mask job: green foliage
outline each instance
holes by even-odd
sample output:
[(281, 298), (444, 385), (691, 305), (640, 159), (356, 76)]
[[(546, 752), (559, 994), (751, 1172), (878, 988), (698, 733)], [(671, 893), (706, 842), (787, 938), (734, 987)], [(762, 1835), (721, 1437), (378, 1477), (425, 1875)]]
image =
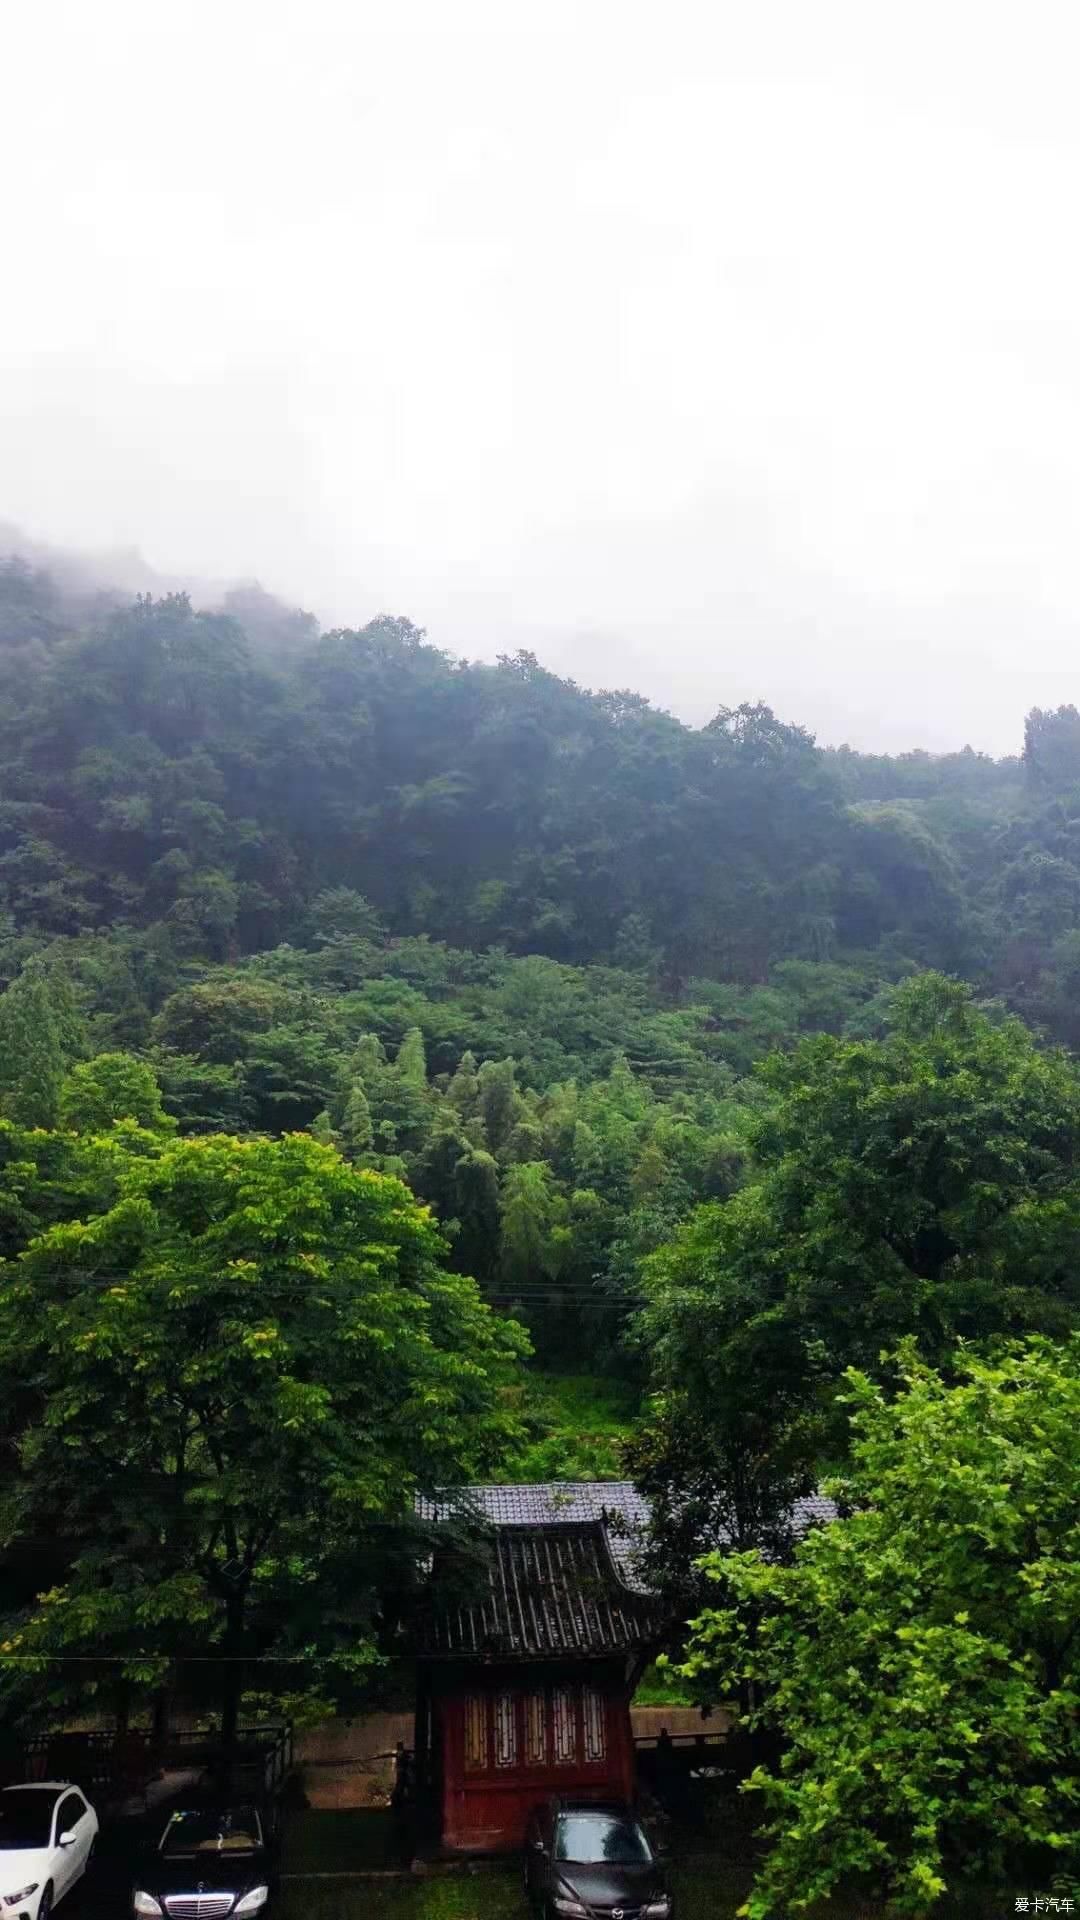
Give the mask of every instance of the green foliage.
[(345, 1102), (341, 1131), (350, 1158), (356, 1158), (368, 1151), (374, 1139), (370, 1107), (362, 1080), (358, 1079), (352, 1085)]
[[(157, 1150), (158, 1138), (128, 1122), (112, 1128), (107, 1138), (90, 1138), (65, 1132), (22, 1128), (0, 1119), (0, 1258), (9, 1259), (19, 1254), (46, 1229), (61, 1221), (80, 1219), (99, 1212), (113, 1204), (118, 1181), (130, 1157)], [(0, 1421), (0, 1445), (9, 1437)]]
[(287, 1017), (294, 1000), (285, 990), (247, 975), (219, 975), (174, 994), (167, 1001), (154, 1022), (154, 1036), (159, 1045), (170, 1050), (197, 1056), (210, 1064), (228, 1065), (247, 1056), (254, 1037), (266, 1034)]
[(531, 1375), (521, 1394), (519, 1409), (525, 1442), (507, 1458), (497, 1478), (509, 1483), (522, 1482), (624, 1479), (623, 1451), (633, 1424), (636, 1397), (631, 1390), (599, 1375), (556, 1375), (538, 1372)]
[[(329, 1692), (361, 1688), (377, 1654), (381, 1594), (406, 1576), (414, 1489), (476, 1478), (492, 1468), (515, 1429), (502, 1394), (523, 1344), (517, 1329), (484, 1308), (473, 1284), (441, 1267), (442, 1244), (431, 1220), (397, 1181), (346, 1165), (335, 1152), (299, 1134), (278, 1142), (225, 1138), (163, 1142), (117, 1166), (114, 1198), (90, 1220), (54, 1225), (5, 1273), (0, 1301), (0, 1379), (17, 1466), (5, 1493), (5, 1534), (14, 1547), (50, 1536), (67, 1543), (63, 1576), (9, 1624), (9, 1646), (24, 1654), (119, 1655), (133, 1687), (156, 1681), (187, 1654), (227, 1653), (225, 1711), (235, 1715), (243, 1656), (303, 1658), (303, 1684)], [(55, 1705), (65, 1700), (65, 1667), (45, 1667), (39, 1681)], [(12, 1710), (36, 1674), (0, 1669)], [(295, 1670), (283, 1663), (278, 1684), (296, 1687)], [(28, 1400), (19, 1383), (33, 1378), (38, 1391)]]
[(102, 1053), (71, 1068), (60, 1087), (58, 1103), (59, 1126), (77, 1132), (96, 1133), (106, 1130), (116, 1121), (129, 1120), (150, 1131), (172, 1131), (176, 1123), (163, 1109), (161, 1089), (150, 1065), (124, 1052)]
[(32, 962), (0, 997), (0, 1110), (7, 1118), (26, 1126), (54, 1126), (59, 1109), (65, 1068), (82, 1047), (83, 1029), (69, 984), (60, 973), (50, 972)]
[(1026, 718), (1024, 739), (1023, 766), (1028, 779), (1036, 786), (1059, 788), (1076, 785), (1080, 780), (1080, 715), (1075, 706), (1069, 704), (1052, 712), (1034, 708)]
[(162, 1088), (163, 1102), (168, 1113), (175, 1118), (184, 1133), (233, 1132), (243, 1129), (250, 1118), (251, 1104), (245, 1090), (242, 1072), (237, 1065), (209, 1064), (191, 1055), (161, 1049), (155, 1057), (156, 1074)]
[(726, 1698), (752, 1684), (759, 1702), (750, 1724), (780, 1729), (787, 1744), (779, 1769), (758, 1769), (750, 1784), (765, 1796), (773, 1842), (745, 1911), (755, 1920), (802, 1909), (855, 1874), (889, 1890), (900, 1911), (921, 1915), (970, 1876), (1048, 1887), (1058, 1874), (1073, 1886), (1080, 1863), (1080, 1640), (1075, 1575), (1080, 1536), (1080, 1338), (1059, 1348), (1039, 1339), (1005, 1348), (990, 1360), (959, 1359), (956, 1379), (946, 1380), (904, 1350), (901, 1393), (892, 1401), (862, 1373), (848, 1374), (846, 1402), (852, 1413), (851, 1463), (840, 1492), (851, 1516), (810, 1533), (786, 1567), (753, 1554), (711, 1556), (714, 1602), (698, 1617), (681, 1675), (700, 1699)]
[[(778, 960), (830, 961), (839, 950), (898, 938), (917, 959), (946, 966), (970, 950), (972, 907), (953, 876), (947, 829), (925, 813), (941, 791), (1000, 805), (1014, 796), (1000, 769), (973, 756), (908, 765), (819, 753), (809, 735), (758, 704), (722, 710), (706, 729), (692, 731), (626, 691), (593, 695), (544, 671), (528, 653), (474, 667), (449, 659), (403, 618), (313, 638), (310, 620), (247, 587), (228, 595), (226, 612), (196, 612), (182, 594), (86, 610), (64, 603), (47, 577), (7, 566), (0, 582), (0, 635), (12, 663), (0, 739), (10, 780), (0, 831), (0, 897), (21, 922), (47, 937), (125, 926), (163, 928), (175, 954), (204, 964), (228, 961), (287, 936), (305, 941), (323, 984), (358, 986), (393, 928), (478, 948), (501, 942), (534, 961), (615, 962), (639, 981), (675, 986), (696, 975), (762, 985)], [(921, 806), (924, 816), (874, 822), (857, 810), (871, 788), (870, 806)], [(1066, 725), (1061, 716), (1031, 716), (1040, 738)]]
[[(0, 565), (0, 1253), (6, 1264), (0, 1350), (10, 1630), (32, 1654), (92, 1648), (117, 1654), (136, 1693), (201, 1649), (265, 1656), (266, 1695), (298, 1709), (366, 1693), (415, 1559), (409, 1494), (433, 1476), (607, 1477), (632, 1470), (655, 1501), (654, 1573), (678, 1609), (701, 1604), (697, 1557), (719, 1537), (790, 1556), (789, 1503), (846, 1453), (837, 1395), (848, 1363), (893, 1391), (881, 1353), (910, 1335), (923, 1358), (948, 1369), (955, 1346), (1037, 1331), (1065, 1340), (1080, 1310), (1080, 1080), (1049, 1039), (1080, 1048), (1080, 724), (1072, 707), (1029, 715), (1022, 764), (974, 754), (877, 756), (826, 750), (759, 702), (690, 729), (627, 690), (590, 694), (521, 653), (487, 666), (452, 660), (400, 617), (319, 636), (312, 618), (246, 586), (209, 614), (182, 597), (85, 602), (30, 567)], [(972, 1690), (992, 1669), (936, 1603), (928, 1545), (908, 1619), (929, 1686)], [(26, 1663), (4, 1676), (8, 1712), (40, 1712), (104, 1694), (110, 1669)], [(842, 1770), (784, 1833), (827, 1834), (863, 1793)], [(899, 1794), (901, 1753), (924, 1789), (915, 1684), (877, 1788)], [(779, 1620), (782, 1569), (738, 1560), (746, 1605)], [(891, 1805), (876, 1828), (912, 1901), (911, 1826)], [(528, 1324), (545, 1373), (514, 1385), (514, 1308)], [(959, 1406), (912, 1361), (902, 1405)], [(986, 1591), (1025, 1634), (1035, 1592), (995, 1589)], [(829, 1681), (816, 1709), (851, 1732), (842, 1683)], [(875, 1740), (887, 1724), (890, 1676), (863, 1714)], [(959, 1444), (954, 1456), (996, 1513), (999, 1495)], [(1038, 1840), (1038, 1781), (1022, 1769), (1028, 1833)], [(1030, 1431), (1032, 1485), (1058, 1439)], [(873, 1692), (870, 1645), (856, 1636), (858, 1685)], [(566, 1379), (587, 1352), (603, 1378)]]
[(676, 1583), (718, 1532), (740, 1544), (783, 1546), (790, 1501), (811, 1489), (821, 1460), (844, 1444), (832, 1410), (838, 1378), (850, 1363), (877, 1371), (882, 1349), (911, 1334), (926, 1357), (943, 1362), (959, 1337), (975, 1340), (1033, 1329), (1065, 1334), (1080, 1318), (1075, 1248), (1080, 1219), (1080, 1074), (1062, 1057), (1040, 1052), (1019, 1022), (978, 1012), (960, 985), (930, 974), (905, 983), (892, 996), (886, 1037), (858, 1043), (822, 1035), (764, 1063), (760, 1076), (771, 1097), (749, 1135), (755, 1175), (728, 1200), (701, 1207), (644, 1265), (647, 1299), (636, 1333), (649, 1360), (653, 1398), (630, 1458), (656, 1505), (656, 1576)]

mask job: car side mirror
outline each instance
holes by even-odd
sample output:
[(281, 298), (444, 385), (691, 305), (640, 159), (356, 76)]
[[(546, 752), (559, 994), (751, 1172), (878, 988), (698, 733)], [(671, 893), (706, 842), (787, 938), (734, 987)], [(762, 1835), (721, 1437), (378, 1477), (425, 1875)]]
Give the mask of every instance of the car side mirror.
[(60, 1847), (67, 1847), (75, 1844), (77, 1837), (76, 1833), (72, 1830), (66, 1830), (59, 1836), (58, 1843)]

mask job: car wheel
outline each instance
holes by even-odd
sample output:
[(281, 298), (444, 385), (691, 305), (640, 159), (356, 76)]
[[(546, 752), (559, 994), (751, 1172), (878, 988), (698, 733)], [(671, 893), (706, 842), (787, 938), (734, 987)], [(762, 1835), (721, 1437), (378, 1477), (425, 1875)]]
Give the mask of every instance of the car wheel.
[(42, 1894), (38, 1910), (37, 1920), (47, 1920), (52, 1910), (53, 1900), (53, 1890), (52, 1883), (48, 1882)]

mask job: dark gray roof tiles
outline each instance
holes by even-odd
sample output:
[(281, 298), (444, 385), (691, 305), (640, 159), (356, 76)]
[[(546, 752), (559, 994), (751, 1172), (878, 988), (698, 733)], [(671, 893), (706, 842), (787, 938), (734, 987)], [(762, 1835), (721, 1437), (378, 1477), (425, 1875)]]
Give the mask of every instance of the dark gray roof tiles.
[(649, 1518), (649, 1504), (630, 1481), (480, 1485), (454, 1490), (440, 1490), (433, 1499), (421, 1495), (416, 1505), (421, 1518), (434, 1520), (456, 1513), (474, 1515), (494, 1526), (538, 1527), (577, 1522), (603, 1522), (611, 1555), (620, 1578), (639, 1593), (646, 1590), (635, 1572), (635, 1563)]
[(424, 1521), (437, 1521), (453, 1513), (467, 1513), (493, 1526), (551, 1526), (578, 1521), (602, 1521), (608, 1549), (620, 1579), (637, 1594), (648, 1592), (635, 1567), (650, 1518), (650, 1505), (631, 1480), (548, 1480), (527, 1486), (469, 1486), (441, 1489), (433, 1500), (420, 1496), (416, 1508)]
[(442, 1512), (461, 1510), (463, 1502), (496, 1525), (543, 1525), (560, 1521), (599, 1520), (605, 1512), (617, 1512), (643, 1524), (649, 1517), (649, 1503), (630, 1481), (593, 1481), (583, 1482), (525, 1483), (501, 1485), (478, 1485), (457, 1489), (439, 1490), (434, 1498), (419, 1496), (419, 1510), (425, 1518), (438, 1518)]
[[(434, 1497), (419, 1496), (416, 1503), (419, 1517), (433, 1521), (456, 1513), (472, 1516), (498, 1529), (541, 1529), (585, 1523), (599, 1523), (619, 1581), (640, 1597), (650, 1591), (638, 1568), (651, 1510), (647, 1499), (630, 1481), (474, 1485), (466, 1488), (439, 1490)], [(838, 1510), (833, 1500), (817, 1493), (795, 1501), (791, 1516), (794, 1534), (801, 1536), (812, 1524), (834, 1520)]]
[(803, 1535), (812, 1524), (828, 1523), (839, 1517), (839, 1510), (835, 1501), (821, 1493), (797, 1499), (792, 1510), (793, 1529), (797, 1537)]
[(457, 1603), (437, 1599), (437, 1584), (421, 1630), (421, 1651), (430, 1656), (478, 1656), (485, 1659), (589, 1658), (647, 1651), (658, 1641), (662, 1614), (648, 1595), (628, 1587), (614, 1563), (603, 1521), (578, 1520), (558, 1524), (497, 1525), (487, 1568), (486, 1586), (476, 1596)]

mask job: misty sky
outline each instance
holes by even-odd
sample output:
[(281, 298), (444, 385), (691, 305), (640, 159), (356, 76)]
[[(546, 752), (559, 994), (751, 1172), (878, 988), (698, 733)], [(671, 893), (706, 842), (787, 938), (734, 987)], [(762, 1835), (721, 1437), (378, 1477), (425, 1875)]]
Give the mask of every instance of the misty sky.
[(336, 624), (403, 611), (450, 649), (483, 658), (524, 645), (589, 685), (633, 685), (691, 721), (757, 696), (834, 743), (1018, 750), (1025, 708), (1080, 699), (1080, 120), (1075, 103), (1080, 17), (1070, 5), (962, 0), (715, 0), (714, 5), (534, 0), (288, 0), (54, 0), (5, 9), (0, 86), (6, 296), (0, 306), (0, 514), (39, 538), (87, 548), (138, 547), (164, 573), (252, 578)]

